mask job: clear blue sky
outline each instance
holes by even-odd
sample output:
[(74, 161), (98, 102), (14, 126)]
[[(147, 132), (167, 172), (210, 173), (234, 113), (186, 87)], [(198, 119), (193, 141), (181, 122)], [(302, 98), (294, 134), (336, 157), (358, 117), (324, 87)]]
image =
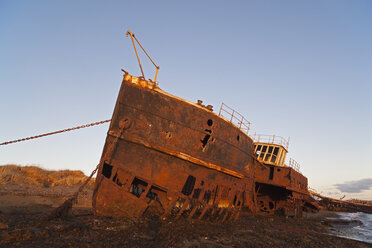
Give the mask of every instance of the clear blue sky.
[[(130, 39), (124, 36), (127, 29), (133, 31), (160, 67), (158, 79), (163, 90), (192, 101), (200, 99), (218, 109), (222, 101), (236, 109), (252, 122), (252, 132), (290, 136), (289, 156), (300, 162), (302, 172), (308, 177), (310, 186), (325, 194), (372, 199), (372, 110), (372, 1), (196, 1), (3, 1), (0, 5), (0, 143), (6, 141), (111, 118), (122, 77), (121, 67), (135, 75), (140, 73)], [(102, 126), (0, 147), (0, 164), (14, 163), (24, 165), (36, 164), (49, 169), (79, 169), (88, 174), (99, 161), (108, 128), (107, 124)], [(154, 69), (151, 64), (144, 61), (145, 76), (153, 78)]]

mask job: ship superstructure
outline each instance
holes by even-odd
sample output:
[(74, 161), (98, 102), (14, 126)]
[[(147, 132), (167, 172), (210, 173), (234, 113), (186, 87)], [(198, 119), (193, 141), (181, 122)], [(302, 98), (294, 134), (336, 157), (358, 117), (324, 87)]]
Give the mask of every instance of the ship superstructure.
[[(98, 171), (93, 198), (93, 206), (95, 215), (137, 217), (148, 214), (154, 214), (164, 217), (209, 218), (223, 220), (236, 219), (242, 209), (254, 213), (272, 213), (281, 210), (289, 214), (297, 215), (308, 207), (314, 207), (308, 202), (307, 178), (292, 168), (284, 165), (288, 144), (274, 137), (273, 142), (265, 142), (262, 135), (257, 139), (248, 135), (250, 124), (243, 116), (223, 103), (218, 114), (214, 113), (211, 105), (204, 106), (201, 100), (195, 103), (172, 95), (160, 89), (156, 81), (146, 80), (141, 67), (142, 77), (135, 77), (125, 72), (107, 136)], [(134, 44), (135, 35), (128, 31)], [(159, 67), (154, 63), (157, 69), (156, 78)]]

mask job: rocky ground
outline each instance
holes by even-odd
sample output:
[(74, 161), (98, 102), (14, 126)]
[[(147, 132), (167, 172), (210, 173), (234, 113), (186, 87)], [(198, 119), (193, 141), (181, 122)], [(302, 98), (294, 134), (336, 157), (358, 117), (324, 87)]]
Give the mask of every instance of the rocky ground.
[[(308, 215), (301, 219), (286, 218), (281, 216), (262, 216), (242, 215), (238, 221), (233, 223), (214, 223), (203, 221), (189, 221), (184, 219), (174, 220), (162, 220), (155, 217), (136, 219), (117, 219), (94, 216), (90, 207), (92, 188), (91, 184), (79, 198), (70, 215), (64, 219), (56, 219), (48, 220), (49, 214), (66, 199), (73, 194), (78, 187), (79, 183), (53, 185), (53, 179), (46, 186), (42, 183), (38, 186), (31, 183), (17, 183), (12, 181), (0, 184), (0, 247), (372, 247), (372, 244), (327, 235), (330, 227), (321, 223), (326, 217), (333, 216), (335, 213), (323, 212), (316, 214)], [(0, 173), (0, 182), (4, 182), (3, 177)]]

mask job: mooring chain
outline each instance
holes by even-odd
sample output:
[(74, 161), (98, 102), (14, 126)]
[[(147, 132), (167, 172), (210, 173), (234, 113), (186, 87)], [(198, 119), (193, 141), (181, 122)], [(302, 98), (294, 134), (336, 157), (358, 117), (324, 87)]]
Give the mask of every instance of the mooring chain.
[(49, 220), (51, 220), (59, 218), (64, 218), (68, 216), (74, 204), (76, 204), (78, 200), (78, 194), (82, 192), (84, 188), (92, 178), (99, 168), (99, 164), (98, 164), (91, 174), (79, 188), (72, 196), (63, 202), (60, 206), (56, 208), (51, 212), (47, 218)]
[(40, 138), (46, 136), (52, 135), (65, 132), (71, 131), (84, 128), (93, 126), (98, 125), (109, 122), (112, 120), (110, 119), (108, 120), (106, 120), (92, 123), (79, 126), (61, 130), (43, 134), (20, 139), (0, 143), (0, 145), (6, 145), (19, 142), (25, 141), (33, 139)]

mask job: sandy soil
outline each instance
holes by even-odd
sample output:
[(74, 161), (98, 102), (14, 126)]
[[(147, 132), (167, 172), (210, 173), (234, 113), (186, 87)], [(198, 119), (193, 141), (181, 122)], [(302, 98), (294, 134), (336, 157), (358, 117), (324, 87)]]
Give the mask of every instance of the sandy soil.
[(160, 220), (156, 217), (136, 219), (116, 219), (93, 216), (90, 206), (90, 199), (91, 189), (87, 190), (79, 199), (79, 203), (74, 207), (70, 216), (65, 219), (47, 220), (48, 214), (73, 193), (75, 188), (71, 187), (51, 189), (46, 188), (30, 189), (25, 190), (16, 186), (2, 185), (0, 189), (0, 224), (0, 247), (222, 247), (372, 247), (372, 245), (357, 241), (327, 235), (328, 227), (320, 223), (326, 217), (333, 216), (335, 213), (325, 212), (318, 214), (310, 214), (301, 219), (295, 219), (278, 216), (262, 216), (242, 215), (238, 221), (233, 223), (214, 223), (202, 221), (188, 221), (184, 219), (175, 220)]
[(67, 218), (48, 220), (50, 213), (76, 192), (82, 182), (86, 181), (86, 176), (80, 171), (48, 171), (34, 166), (22, 167), (16, 165), (0, 166), (0, 247), (221, 247), (365, 247), (372, 247), (372, 244), (355, 241), (328, 235), (332, 230), (321, 222), (327, 217), (336, 217), (334, 212), (323, 212), (316, 214), (308, 214), (303, 218), (299, 219), (287, 218), (280, 216), (254, 216), (247, 214), (242, 214), (238, 221), (231, 223), (220, 223), (201, 221), (189, 221), (185, 219), (173, 220), (161, 220), (155, 217), (136, 219), (118, 219), (97, 217), (92, 214), (91, 203), (91, 197), (93, 190), (93, 179), (79, 196), (78, 201)]

